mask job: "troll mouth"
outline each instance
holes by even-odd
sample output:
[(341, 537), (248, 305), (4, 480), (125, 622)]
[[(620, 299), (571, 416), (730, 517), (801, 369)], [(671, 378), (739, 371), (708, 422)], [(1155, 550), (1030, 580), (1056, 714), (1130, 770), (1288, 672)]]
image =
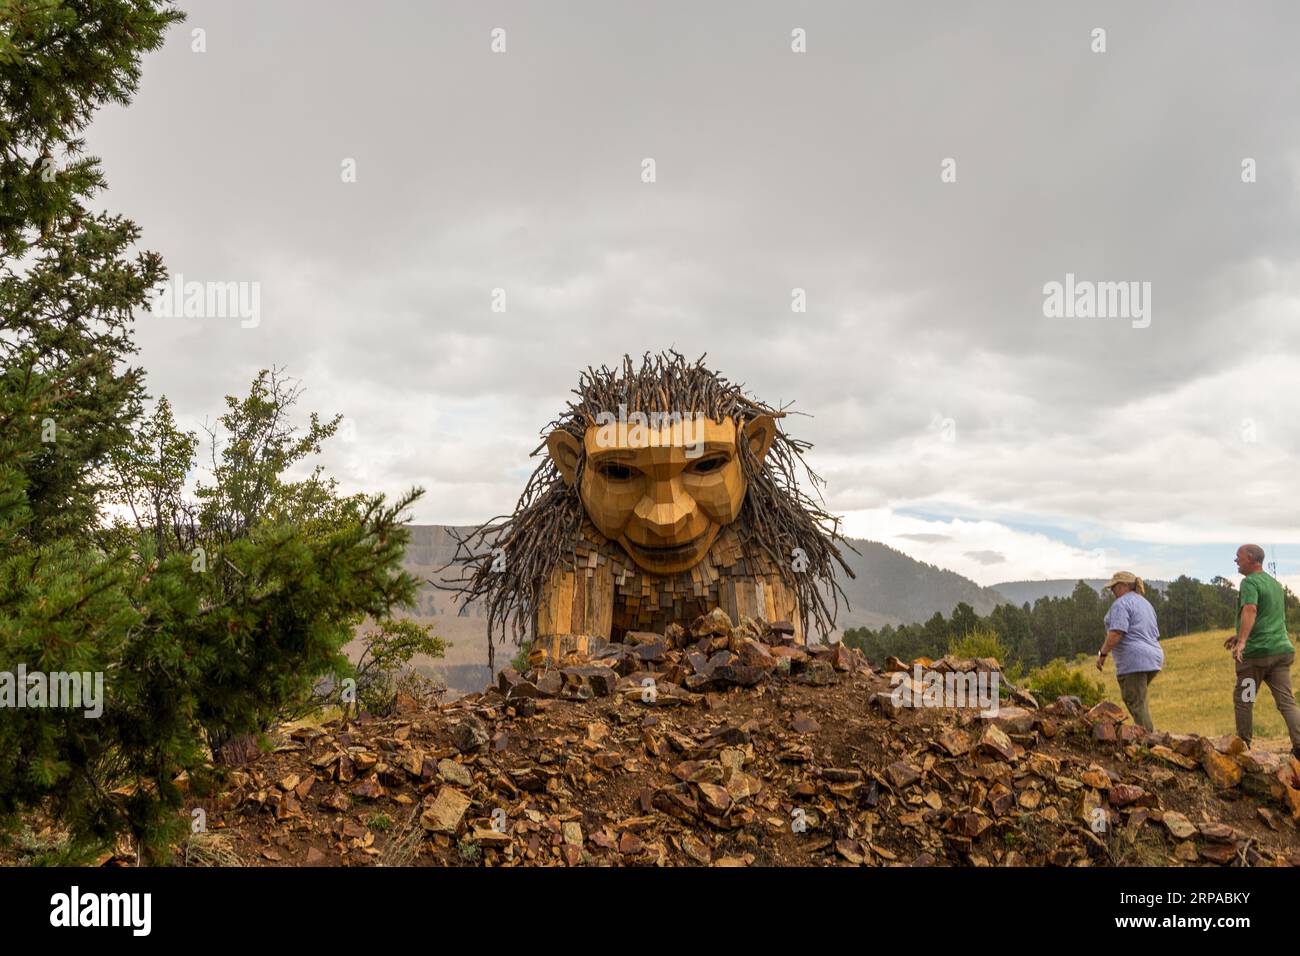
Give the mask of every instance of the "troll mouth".
[(626, 545), (638, 554), (654, 560), (664, 561), (688, 555), (697, 550), (707, 537), (707, 532), (690, 541), (680, 544), (659, 547), (643, 545), (625, 538)]

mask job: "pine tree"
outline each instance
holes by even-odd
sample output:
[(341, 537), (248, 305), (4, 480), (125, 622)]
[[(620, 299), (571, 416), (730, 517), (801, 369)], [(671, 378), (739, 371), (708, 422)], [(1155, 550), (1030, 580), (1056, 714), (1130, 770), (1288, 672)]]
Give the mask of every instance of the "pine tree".
[[(122, 650), (140, 617), (130, 600), (128, 572), (96, 552), (98, 483), (95, 475), (126, 436), (142, 396), (141, 371), (126, 364), (134, 350), (128, 333), (132, 314), (164, 274), (160, 259), (151, 253), (128, 254), (139, 233), (130, 221), (104, 213), (88, 215), (85, 205), (104, 182), (96, 159), (82, 156), (81, 134), (99, 104), (125, 101), (136, 87), (141, 53), (160, 46), (165, 28), (180, 15), (145, 0), (67, 4), (43, 0), (0, 0), (0, 356), (0, 667), (12, 674), (19, 664), (43, 671), (102, 671)], [(17, 708), (0, 711), (0, 817), (53, 796), (78, 809), (103, 782), (92, 770), (119, 753), (80, 711)], [(72, 822), (93, 836), (109, 835), (92, 813)]]
[[(265, 728), (285, 707), (301, 700), (321, 674), (347, 672), (341, 650), (364, 617), (381, 622), (414, 598), (415, 581), (399, 569), (406, 542), (402, 513), (421, 493), (416, 489), (390, 505), (378, 496), (342, 497), (318, 469), (304, 481), (290, 481), (285, 471), (316, 451), (338, 424), (313, 417), (305, 435), (288, 424), (297, 393), (268, 371), (218, 420), (224, 442), (196, 502), (185, 499), (183, 484), (197, 448), (196, 436), (179, 431), (165, 399), (147, 419), (144, 372), (132, 364), (131, 318), (166, 272), (158, 255), (133, 249), (140, 232), (128, 219), (86, 209), (103, 182), (97, 159), (81, 157), (80, 133), (103, 102), (126, 102), (137, 86), (142, 53), (157, 48), (179, 14), (159, 0), (0, 0), (0, 511), (0, 706), (18, 670), (102, 676), (102, 714), (63, 707), (0, 707), (0, 823), (39, 809), (66, 826), (78, 848), (106, 847), (124, 832), (158, 855), (188, 822), (177, 777), (201, 775), (224, 741)], [(109, 505), (119, 505), (132, 520), (110, 520)]]

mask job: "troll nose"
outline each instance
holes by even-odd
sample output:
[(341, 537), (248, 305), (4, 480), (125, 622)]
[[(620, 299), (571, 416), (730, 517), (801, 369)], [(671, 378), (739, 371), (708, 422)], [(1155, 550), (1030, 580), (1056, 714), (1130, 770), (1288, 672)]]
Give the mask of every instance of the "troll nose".
[(689, 523), (695, 511), (695, 502), (690, 496), (685, 494), (673, 483), (665, 487), (657, 487), (654, 494), (642, 498), (635, 508), (635, 514), (656, 533), (664, 537), (669, 538), (684, 530)]

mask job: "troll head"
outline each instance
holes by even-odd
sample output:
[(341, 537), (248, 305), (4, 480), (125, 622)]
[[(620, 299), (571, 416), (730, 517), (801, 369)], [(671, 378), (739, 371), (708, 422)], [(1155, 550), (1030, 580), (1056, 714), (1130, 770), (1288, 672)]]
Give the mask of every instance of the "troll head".
[(493, 630), (513, 618), (517, 638), (527, 634), (530, 616), (555, 568), (569, 561), (587, 523), (624, 552), (643, 573), (666, 576), (688, 573), (709, 554), (723, 528), (733, 527), (745, 551), (764, 554), (798, 595), (805, 632), (810, 612), (825, 631), (834, 625), (832, 605), (840, 591), (833, 579), (833, 561), (848, 570), (838, 548), (837, 521), (801, 490), (796, 473), (802, 467), (811, 488), (822, 481), (803, 464), (802, 452), (811, 446), (787, 436), (778, 423), (786, 413), (761, 402), (698, 360), (692, 364), (672, 351), (644, 356), (639, 365), (627, 356), (617, 368), (586, 369), (565, 410), (544, 430), (545, 442), (533, 453), (542, 457), (512, 515), (480, 526), (461, 538), (456, 563), (472, 568), (458, 589), (465, 600), (484, 599)]

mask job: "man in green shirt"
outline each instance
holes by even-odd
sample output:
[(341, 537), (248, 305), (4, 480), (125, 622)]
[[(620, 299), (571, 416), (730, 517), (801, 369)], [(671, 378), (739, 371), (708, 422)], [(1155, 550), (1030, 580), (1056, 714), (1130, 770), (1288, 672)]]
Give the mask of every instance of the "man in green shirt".
[(1296, 654), (1286, 630), (1284, 593), (1280, 583), (1263, 571), (1264, 550), (1257, 545), (1247, 544), (1239, 548), (1235, 556), (1238, 569), (1244, 576), (1239, 590), (1237, 633), (1225, 639), (1224, 648), (1232, 651), (1236, 666), (1236, 685), (1234, 689), (1234, 705), (1237, 734), (1248, 746), (1251, 742), (1253, 705), (1262, 684), (1267, 684), (1288, 729), (1293, 754), (1300, 759), (1300, 711), (1291, 688), (1290, 671)]

